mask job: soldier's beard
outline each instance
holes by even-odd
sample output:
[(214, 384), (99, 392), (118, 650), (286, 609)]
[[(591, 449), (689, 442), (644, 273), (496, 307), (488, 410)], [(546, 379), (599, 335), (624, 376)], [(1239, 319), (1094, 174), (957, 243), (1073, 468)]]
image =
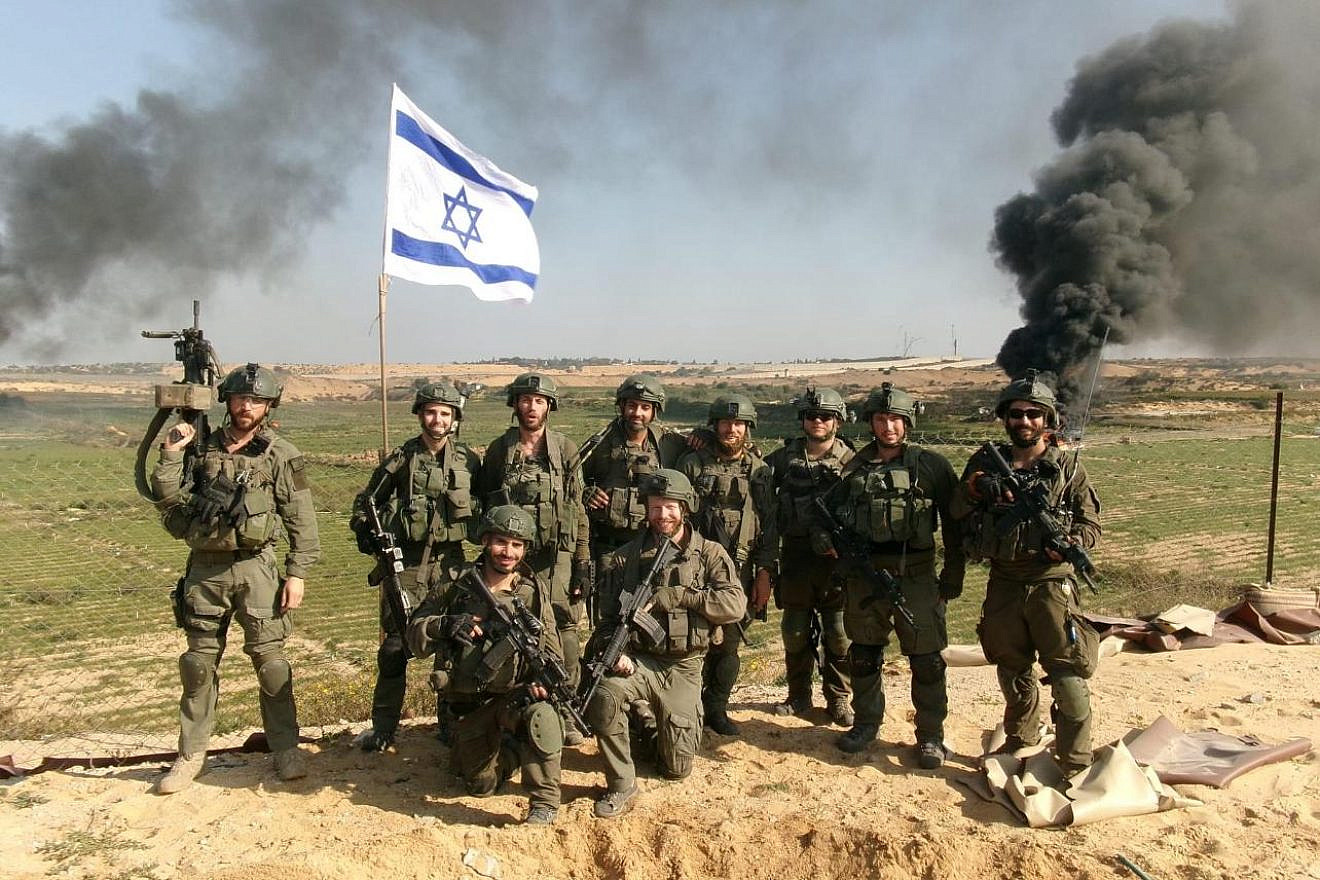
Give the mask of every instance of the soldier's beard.
[(538, 414), (530, 413), (516, 412), (516, 418), (521, 428), (528, 431), (535, 431), (543, 427), (546, 422), (546, 417)]
[(726, 457), (735, 457), (741, 454), (746, 447), (748, 442), (747, 437), (736, 437), (726, 440), (718, 437), (716, 442), (722, 454)]
[(1045, 434), (1044, 428), (1033, 428), (1029, 425), (1021, 428), (1007, 430), (1010, 442), (1014, 447), (1025, 449), (1036, 446)]

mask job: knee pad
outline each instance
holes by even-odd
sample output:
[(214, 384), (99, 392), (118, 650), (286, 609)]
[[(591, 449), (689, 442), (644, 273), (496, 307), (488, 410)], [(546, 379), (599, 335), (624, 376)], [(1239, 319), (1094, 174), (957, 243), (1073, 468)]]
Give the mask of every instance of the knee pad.
[(845, 630), (842, 611), (837, 612), (825, 612), (821, 614), (822, 640), (828, 654), (835, 657), (843, 657), (848, 653), (850, 643)]
[(525, 724), (528, 739), (534, 751), (543, 759), (552, 757), (562, 752), (564, 737), (563, 724), (557, 711), (549, 702), (541, 700), (534, 703), (529, 707), (525, 716)]
[(1052, 676), (1052, 690), (1053, 702), (1060, 717), (1067, 720), (1077, 722), (1082, 721), (1090, 716), (1089, 689), (1085, 680), (1077, 675), (1064, 675), (1060, 676)]
[(292, 678), (291, 667), (288, 661), (281, 657), (266, 660), (258, 667), (257, 673), (260, 689), (266, 696), (273, 697), (280, 696), (283, 691), (290, 687)]
[(877, 674), (880, 670), (883, 660), (883, 647), (876, 645), (866, 645), (855, 642), (848, 649), (848, 658), (850, 673), (854, 676), (868, 676)]
[(609, 687), (603, 686), (597, 689), (586, 709), (585, 715), (593, 730), (600, 731), (606, 730), (614, 724), (621, 710), (618, 698)]
[(214, 666), (199, 655), (190, 651), (181, 655), (179, 661), (180, 678), (185, 693), (195, 693), (208, 683), (214, 675)]
[(789, 654), (799, 653), (808, 650), (810, 646), (811, 611), (804, 609), (786, 609), (783, 614), (781, 625), (781, 633), (785, 652)]
[(942, 656), (938, 651), (930, 653), (910, 656), (909, 661), (913, 679), (920, 684), (936, 684), (943, 680), (946, 664)]
[(378, 670), (381, 677), (386, 678), (402, 677), (406, 672), (407, 657), (402, 639), (396, 635), (390, 635), (381, 643), (377, 653)]

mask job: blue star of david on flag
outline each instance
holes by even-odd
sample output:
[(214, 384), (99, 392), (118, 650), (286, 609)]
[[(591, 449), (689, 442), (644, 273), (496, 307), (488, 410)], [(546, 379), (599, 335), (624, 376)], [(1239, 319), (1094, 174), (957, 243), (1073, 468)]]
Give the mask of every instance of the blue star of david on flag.
[[(468, 201), (465, 186), (461, 186), (456, 196), (444, 193), (445, 211), (445, 217), (441, 229), (454, 233), (459, 238), (461, 246), (465, 249), (475, 239), (479, 244), (482, 240), (475, 223), (482, 212), (481, 208), (472, 206)], [(455, 223), (454, 216), (455, 208), (461, 208), (467, 215), (466, 229), (462, 229)]]

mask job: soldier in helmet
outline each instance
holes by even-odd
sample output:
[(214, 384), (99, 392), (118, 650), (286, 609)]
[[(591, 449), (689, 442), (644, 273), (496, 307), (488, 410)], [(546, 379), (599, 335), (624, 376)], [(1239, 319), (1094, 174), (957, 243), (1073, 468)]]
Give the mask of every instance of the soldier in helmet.
[[(1037, 658), (1052, 686), (1056, 760), (1069, 776), (1091, 763), (1091, 710), (1087, 679), (1093, 674), (1099, 653), (1095, 631), (1081, 619), (1077, 585), (1070, 568), (1033, 521), (1017, 518), (1012, 491), (997, 474), (985, 450), (978, 450), (967, 463), (954, 506), (955, 515), (963, 518), (969, 556), (990, 561), (990, 574), (978, 632), (987, 659), (994, 665), (1005, 700), (1004, 724), (1007, 740), (1002, 750), (1013, 751), (1040, 741), (1039, 694), (1033, 671)], [(1087, 549), (1095, 546), (1101, 533), (1099, 499), (1077, 454), (1063, 451), (1051, 442), (1051, 430), (1059, 425), (1055, 392), (1032, 371), (1006, 385), (998, 399), (995, 415), (1002, 420), (1009, 440), (1000, 453), (1034, 487), (1042, 487), (1056, 516), (1068, 531), (1068, 540)]]
[(647, 508), (647, 531), (603, 560), (600, 587), (602, 617), (588, 650), (609, 642), (620, 622), (620, 594), (637, 586), (650, 569), (663, 542), (674, 541), (680, 551), (659, 576), (660, 586), (649, 610), (666, 635), (659, 645), (630, 632), (628, 649), (598, 689), (585, 711), (597, 738), (604, 765), (608, 791), (595, 803), (595, 816), (612, 819), (627, 811), (638, 792), (630, 745), (626, 705), (643, 699), (653, 708), (658, 722), (656, 744), (660, 772), (667, 778), (682, 779), (690, 774), (701, 735), (701, 659), (718, 626), (738, 621), (745, 612), (745, 597), (731, 559), (721, 546), (702, 537), (688, 524), (688, 517), (699, 504), (690, 481), (680, 471), (662, 469), (642, 479), (640, 488)]
[(553, 825), (560, 805), (560, 777), (563, 730), (558, 712), (548, 703), (546, 690), (532, 683), (532, 669), (486, 623), (492, 611), (480, 591), (464, 584), (471, 577), (481, 577), (497, 599), (512, 608), (517, 601), (540, 620), (545, 648), (558, 659), (563, 659), (547, 584), (525, 564), (525, 556), (537, 533), (534, 517), (518, 505), (493, 506), (482, 520), (479, 534), (483, 552), (474, 563), (442, 566), (426, 598), (407, 624), (407, 643), (418, 657), (435, 655), (431, 684), (444, 695), (455, 717), (450, 765), (471, 796), (490, 796), (521, 767), (523, 785), (530, 799), (526, 824)]
[[(151, 479), (166, 530), (191, 548), (186, 571), (176, 595), (176, 615), (187, 637), (187, 650), (179, 659), (182, 688), (178, 758), (156, 787), (159, 794), (177, 793), (203, 771), (218, 695), (218, 668), (231, 622), (237, 618), (257, 677), (262, 720), (279, 778), (289, 780), (306, 776), (305, 758), (299, 749), (291, 667), (282, 648), (293, 627), (289, 612), (302, 604), (306, 571), (320, 556), (317, 522), (302, 454), (267, 425), (268, 416), (279, 403), (283, 388), (272, 370), (250, 363), (227, 374), (218, 387), (218, 398), (226, 407), (225, 423), (206, 437), (197, 437), (187, 422), (175, 425), (167, 435)], [(277, 572), (276, 543), (282, 528), (288, 541), (282, 582)], [(196, 443), (197, 464), (185, 484), (183, 461), (187, 446)]]
[(780, 574), (775, 586), (775, 602), (783, 611), (781, 629), (784, 648), (788, 694), (786, 702), (776, 707), (778, 714), (806, 715), (812, 707), (812, 668), (818, 661), (829, 718), (843, 727), (852, 727), (851, 686), (847, 657), (850, 643), (844, 628), (844, 589), (835, 575), (835, 560), (814, 553), (809, 533), (818, 520), (812, 504), (837, 484), (842, 470), (855, 452), (837, 433), (847, 414), (843, 398), (832, 388), (808, 388), (796, 401), (797, 416), (802, 426), (802, 436), (790, 439), (766, 458), (773, 474), (780, 541)]
[[(893, 633), (911, 668), (911, 696), (914, 704), (918, 765), (927, 770), (941, 766), (947, 756), (943, 726), (947, 713), (945, 665), (941, 652), (947, 644), (945, 604), (962, 592), (965, 564), (959, 528), (949, 514), (958, 481), (949, 462), (939, 454), (906, 442), (907, 431), (914, 426), (918, 406), (910, 394), (885, 382), (867, 397), (859, 416), (869, 424), (874, 438), (843, 467), (840, 483), (827, 495), (827, 505), (842, 524), (869, 545), (872, 564), (896, 577), (906, 605), (915, 619), (915, 628), (906, 621), (888, 599), (876, 596), (876, 587), (859, 571), (847, 571), (845, 626), (852, 643), (847, 653), (853, 688), (854, 725), (836, 742), (841, 751), (861, 752), (876, 738), (885, 707), (882, 679), (883, 651)], [(838, 556), (827, 532), (815, 530), (812, 539), (821, 553)], [(943, 535), (944, 565), (937, 577), (937, 535)]]
[(640, 534), (646, 525), (645, 507), (637, 490), (641, 478), (662, 468), (671, 468), (687, 449), (687, 439), (681, 434), (658, 424), (666, 402), (666, 390), (653, 375), (639, 374), (627, 377), (616, 390), (615, 402), (619, 415), (609, 426), (602, 440), (583, 460), (584, 503), (591, 527), (592, 553), (598, 558), (617, 549)]
[[(480, 510), (472, 492), (481, 459), (457, 438), (466, 398), (450, 381), (425, 383), (416, 390), (412, 411), (418, 418), (420, 433), (395, 450), (375, 469), (364, 491), (355, 499), (350, 525), (362, 553), (373, 554), (366, 505), (368, 499), (376, 505), (383, 526), (392, 532), (403, 554), (401, 582), (415, 608), (425, 594), (432, 570), (439, 566), (456, 565), (464, 561), (463, 542)], [(402, 637), (406, 621), (395, 621), (383, 594), (380, 598), (380, 624), (383, 637), (377, 653), (377, 673), (372, 706), (372, 727), (359, 736), (357, 744), (367, 751), (383, 751), (393, 742), (405, 698), (407, 657)], [(386, 574), (379, 562), (367, 580), (377, 586)]]
[(739, 647), (745, 627), (753, 616), (762, 616), (770, 598), (779, 550), (770, 470), (751, 445), (751, 433), (758, 419), (753, 401), (743, 394), (719, 396), (708, 408), (708, 426), (713, 429), (714, 442), (684, 455), (676, 467), (692, 482), (701, 505), (692, 522), (703, 537), (721, 545), (731, 557), (750, 602), (748, 620), (723, 627), (713, 637), (703, 665), (703, 697), (705, 725), (721, 735), (737, 735), (738, 727), (727, 715), (727, 705), (740, 669)]
[[(582, 598), (570, 596), (570, 582), (583, 580), (583, 576), (573, 577), (573, 569), (588, 569), (591, 563), (576, 445), (567, 436), (548, 428), (549, 416), (558, 408), (559, 394), (555, 380), (538, 372), (520, 374), (507, 386), (506, 404), (513, 409), (516, 424), (488, 445), (479, 477), (478, 496), (489, 506), (514, 504), (531, 514), (537, 530), (525, 561), (549, 585), (566, 666), (576, 686), (578, 676), (580, 651), (577, 625), (584, 616)], [(581, 734), (569, 726), (568, 745), (581, 743)]]

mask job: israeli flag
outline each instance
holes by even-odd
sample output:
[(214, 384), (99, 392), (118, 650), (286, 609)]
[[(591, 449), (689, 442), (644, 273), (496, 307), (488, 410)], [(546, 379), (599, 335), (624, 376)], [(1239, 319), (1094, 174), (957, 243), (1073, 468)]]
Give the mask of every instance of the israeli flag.
[(416, 107), (395, 84), (392, 98), (383, 272), (387, 275), (429, 285), (457, 285), (467, 287), (481, 300), (532, 300), (540, 266), (539, 249), (530, 218), (539, 191), (501, 170), (486, 158), (472, 151)]

